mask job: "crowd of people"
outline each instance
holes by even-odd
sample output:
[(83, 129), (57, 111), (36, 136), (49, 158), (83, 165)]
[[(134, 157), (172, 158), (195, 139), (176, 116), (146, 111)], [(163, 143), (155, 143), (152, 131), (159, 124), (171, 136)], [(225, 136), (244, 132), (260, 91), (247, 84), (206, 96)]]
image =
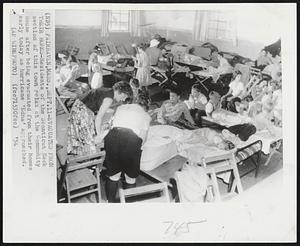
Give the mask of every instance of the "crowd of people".
[[(260, 75), (253, 75), (247, 84), (241, 81), (241, 72), (234, 72), (233, 78), (229, 85), (229, 89), (222, 94), (213, 90), (209, 91), (208, 98), (202, 91), (202, 86), (198, 83), (193, 84), (188, 98), (182, 98), (180, 89), (175, 86), (168, 87), (169, 99), (160, 103), (160, 107), (151, 108), (151, 102), (147, 88), (151, 79), (150, 66), (156, 66), (166, 53), (160, 48), (160, 38), (157, 34), (150, 42), (149, 46), (142, 44), (134, 46), (136, 53), (134, 57), (136, 72), (129, 81), (121, 81), (114, 84), (112, 88), (104, 88), (103, 83), (103, 72), (101, 60), (110, 58), (101, 56), (94, 51), (90, 55), (87, 68), (88, 78), (88, 83), (81, 82), (77, 80), (83, 73), (79, 63), (75, 57), (63, 51), (57, 54), (56, 75), (56, 87), (60, 94), (67, 95), (73, 100), (69, 115), (68, 138), (68, 155), (83, 155), (96, 153), (98, 144), (103, 143), (106, 154), (105, 161), (107, 181), (106, 186), (107, 197), (109, 202), (115, 202), (118, 181), (122, 179), (125, 187), (131, 187), (135, 185), (136, 179), (139, 174), (139, 169), (142, 147), (147, 138), (147, 133), (151, 124), (171, 125), (179, 128), (192, 130), (202, 128), (207, 128), (218, 147), (224, 149), (234, 148), (233, 139), (237, 136), (244, 141), (258, 130), (268, 129), (273, 135), (275, 126), (282, 126), (282, 103), (281, 76), (267, 80)], [(208, 124), (202, 120), (204, 116), (212, 117), (213, 113), (221, 108), (243, 116), (249, 116), (250, 121), (227, 128), (216, 124)], [(211, 70), (216, 70), (218, 75), (222, 72), (229, 73), (228, 61), (216, 51), (212, 51), (210, 64)], [(256, 63), (257, 67), (270, 65), (271, 61), (262, 54)], [(104, 122), (105, 114), (110, 111), (114, 112), (109, 122)]]

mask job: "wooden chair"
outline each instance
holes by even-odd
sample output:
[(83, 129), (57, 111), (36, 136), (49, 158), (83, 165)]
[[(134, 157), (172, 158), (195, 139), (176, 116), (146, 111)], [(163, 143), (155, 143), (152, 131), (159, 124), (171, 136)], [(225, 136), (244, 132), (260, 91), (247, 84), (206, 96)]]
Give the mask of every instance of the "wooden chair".
[(149, 196), (154, 193), (160, 193), (160, 197), (149, 198), (145, 198), (139, 202), (167, 202), (167, 203), (171, 202), (169, 194), (168, 187), (166, 182), (161, 182), (163, 183), (152, 184), (139, 187), (132, 188), (126, 189), (119, 189), (119, 194), (121, 203), (126, 203), (128, 198), (137, 198), (137, 199), (142, 196), (148, 195)]
[[(62, 98), (59, 93), (56, 87), (55, 89), (55, 96), (58, 103), (58, 106), (56, 108), (56, 115), (61, 115), (59, 114), (66, 113), (68, 115), (69, 115), (69, 111), (66, 105), (65, 104), (65, 103), (68, 98)], [(60, 105), (61, 109), (59, 107)]]
[[(206, 173), (209, 177), (210, 187), (211, 185), (213, 189), (214, 197), (215, 201), (221, 201), (221, 199), (224, 199), (234, 194), (236, 188), (238, 193), (242, 193), (243, 189), (241, 183), (240, 177), (234, 153), (230, 152), (229, 153), (217, 155), (215, 156), (205, 157), (202, 159), (202, 163), (200, 165), (204, 167)], [(229, 193), (228, 194), (221, 197), (217, 180), (217, 174), (220, 174), (226, 172), (230, 172), (228, 171), (232, 172), (232, 177), (233, 179), (232, 186)], [(207, 191), (210, 192), (210, 190)]]
[(77, 157), (69, 157), (67, 160), (67, 165), (66, 169), (65, 182), (67, 195), (67, 199), (69, 203), (73, 200), (72, 199), (88, 195), (94, 193), (98, 194), (98, 202), (101, 202), (100, 174), (100, 172), (103, 168), (103, 163), (105, 155), (104, 151), (100, 152), (95, 154), (85, 156)]
[(61, 151), (63, 148), (63, 146), (59, 144), (56, 144), (56, 151), (57, 169), (57, 202), (62, 202), (66, 200), (66, 198), (63, 194), (63, 193), (65, 186), (64, 186), (66, 170), (66, 161), (63, 160), (61, 155)]

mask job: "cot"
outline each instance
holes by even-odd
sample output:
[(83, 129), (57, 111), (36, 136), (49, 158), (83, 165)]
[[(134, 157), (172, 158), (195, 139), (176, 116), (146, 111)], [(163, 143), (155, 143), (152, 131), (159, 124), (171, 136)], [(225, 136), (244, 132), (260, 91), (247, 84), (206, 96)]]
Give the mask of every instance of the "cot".
[[(283, 140), (282, 133), (282, 129), (278, 127), (274, 127), (275, 131), (275, 135), (272, 136), (267, 130), (262, 130), (257, 132), (249, 137), (248, 141), (241, 141), (238, 147), (236, 148), (243, 149), (248, 146), (250, 146), (258, 141), (261, 141), (261, 150), (263, 154), (268, 155), (268, 158), (264, 165), (268, 165), (269, 161), (276, 151), (278, 151), (282, 144)], [(219, 109), (213, 112), (212, 117), (203, 117), (203, 119), (210, 122), (215, 123), (229, 127), (234, 125), (241, 124), (248, 122), (248, 117), (242, 116), (236, 113), (231, 112), (223, 109)]]

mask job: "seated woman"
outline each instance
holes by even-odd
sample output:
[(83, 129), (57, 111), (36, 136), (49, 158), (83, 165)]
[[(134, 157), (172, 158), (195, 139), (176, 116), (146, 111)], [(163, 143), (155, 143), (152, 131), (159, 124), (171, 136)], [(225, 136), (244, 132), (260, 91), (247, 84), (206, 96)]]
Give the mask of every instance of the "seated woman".
[(76, 61), (76, 59), (72, 54), (71, 56), (68, 52), (64, 51), (65, 52), (61, 52), (56, 55), (57, 61), (60, 65), (58, 68), (57, 75), (58, 76), (60, 80), (60, 84), (57, 88), (60, 94), (63, 94), (66, 90), (74, 93), (78, 95), (80, 95), (84, 93), (90, 89), (88, 84), (77, 81), (76, 79), (80, 77), (80, 69), (79, 65)]
[(221, 99), (222, 108), (226, 109), (233, 112), (237, 113), (237, 111), (235, 107), (235, 102), (239, 101), (240, 103), (242, 95), (242, 94), (244, 91), (244, 85), (242, 81), (241, 80), (241, 72), (238, 71), (237, 70), (235, 79), (229, 84), (229, 90)]
[(198, 126), (201, 126), (201, 116), (206, 116), (205, 105), (206, 105), (208, 101), (205, 95), (201, 93), (201, 88), (199, 84), (194, 84), (192, 87), (190, 97), (189, 95), (189, 99), (184, 101), (187, 105), (188, 109), (189, 109), (192, 116), (194, 120)]
[(69, 118), (68, 135), (68, 146), (67, 150), (68, 154), (77, 155), (91, 154), (96, 152), (96, 144), (101, 142), (103, 139), (103, 130), (102, 121), (105, 114), (112, 105), (113, 101), (120, 102), (125, 101), (128, 97), (132, 97), (132, 91), (129, 84), (121, 81), (117, 83), (111, 88), (99, 88), (95, 90), (91, 90), (83, 95), (75, 101), (70, 112)]
[(150, 124), (151, 118), (147, 113), (148, 107), (148, 103), (142, 97), (138, 97), (136, 103), (123, 105), (119, 106), (116, 111), (113, 119), (112, 128), (105, 137), (104, 142), (104, 147), (106, 154), (104, 164), (106, 168), (105, 172), (108, 177), (106, 181), (106, 193), (108, 202), (116, 202), (116, 194), (118, 187), (118, 183), (123, 172), (125, 178), (123, 188), (128, 188), (135, 187), (136, 179), (140, 172), (140, 162), (142, 151), (142, 147), (146, 140)]
[(173, 87), (169, 90), (169, 97), (170, 99), (164, 102), (159, 110), (157, 117), (159, 123), (165, 124), (172, 125), (181, 129), (196, 129), (197, 127), (190, 113), (186, 104), (180, 100), (180, 92), (177, 88)]

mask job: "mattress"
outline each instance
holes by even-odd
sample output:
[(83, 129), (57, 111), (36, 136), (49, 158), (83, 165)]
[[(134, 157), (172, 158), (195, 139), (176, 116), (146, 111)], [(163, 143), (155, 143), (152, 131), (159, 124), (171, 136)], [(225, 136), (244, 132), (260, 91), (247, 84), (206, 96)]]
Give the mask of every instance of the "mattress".
[(169, 160), (178, 154), (178, 153), (175, 141), (172, 140), (168, 138), (166, 138), (152, 136), (152, 137), (148, 138), (142, 149), (142, 153), (140, 165), (140, 169), (144, 171), (148, 171), (152, 170), (161, 165), (165, 162)]

